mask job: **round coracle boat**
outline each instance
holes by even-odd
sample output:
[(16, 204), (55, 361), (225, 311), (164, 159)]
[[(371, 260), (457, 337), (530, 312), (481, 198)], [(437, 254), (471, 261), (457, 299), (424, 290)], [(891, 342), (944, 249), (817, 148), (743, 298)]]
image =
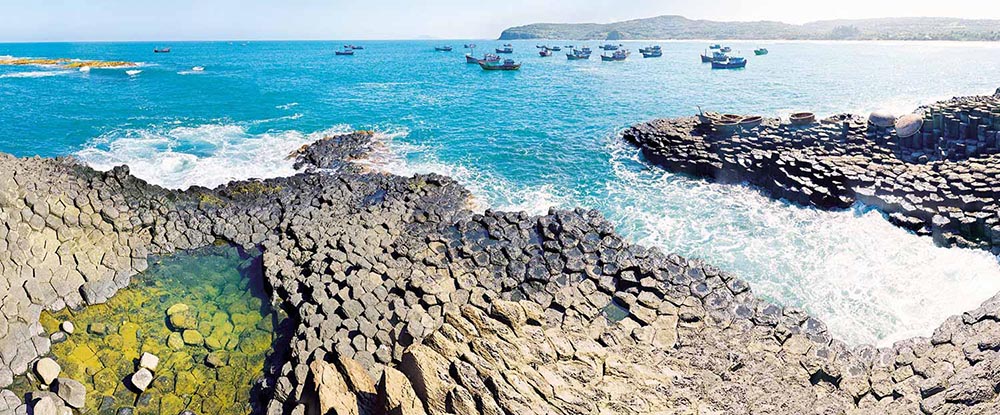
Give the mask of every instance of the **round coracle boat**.
[(816, 119), (815, 114), (811, 112), (799, 112), (791, 114), (789, 118), (792, 125), (796, 125), (800, 126), (815, 123)]
[(762, 124), (763, 120), (762, 116), (747, 116), (740, 119), (739, 124), (742, 128), (751, 129), (756, 127)]

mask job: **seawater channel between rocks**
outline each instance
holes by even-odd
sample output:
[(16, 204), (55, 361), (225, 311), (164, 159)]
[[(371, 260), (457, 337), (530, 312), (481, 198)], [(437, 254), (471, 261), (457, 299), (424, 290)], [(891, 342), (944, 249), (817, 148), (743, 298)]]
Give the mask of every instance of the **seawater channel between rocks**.
[[(271, 350), (280, 314), (270, 307), (262, 286), (262, 267), (259, 252), (246, 252), (232, 246), (221, 244), (152, 259), (150, 269), (134, 278), (130, 286), (120, 291), (106, 303), (87, 307), (81, 310), (43, 313), (40, 320), (46, 332), (54, 337), (50, 355), (62, 368), (62, 375), (82, 382), (87, 390), (87, 403), (82, 413), (113, 414), (124, 408), (131, 408), (136, 413), (176, 414), (185, 409), (205, 414), (245, 414), (251, 411), (251, 391), (257, 379), (263, 376), (266, 357)], [(128, 377), (136, 371), (139, 358), (146, 351), (160, 358), (152, 384), (140, 394), (128, 384)], [(19, 377), (13, 389), (21, 396), (41, 387), (31, 374)], [(182, 303), (189, 309), (179, 317), (168, 317), (168, 308)], [(66, 335), (59, 329), (62, 321), (71, 321), (75, 327), (74, 333)]]

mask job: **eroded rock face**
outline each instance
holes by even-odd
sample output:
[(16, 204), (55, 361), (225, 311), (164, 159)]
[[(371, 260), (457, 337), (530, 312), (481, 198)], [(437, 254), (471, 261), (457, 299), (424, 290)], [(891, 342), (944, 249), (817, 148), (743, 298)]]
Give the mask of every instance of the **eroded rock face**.
[[(480, 215), (466, 209), (468, 193), (449, 178), (432, 175), (405, 178), (363, 171), (348, 163), (328, 171), (182, 192), (165, 191), (128, 176), (125, 168), (102, 174), (68, 161), (0, 157), (0, 240), (10, 249), (0, 250), (1, 329), (23, 337), (0, 336), (0, 370), (20, 374), (49, 349), (36, 319), (42, 307), (77, 306), (106, 299), (145, 266), (146, 255), (205, 245), (218, 239), (260, 247), (272, 301), (291, 317), (268, 362), (265, 377), (254, 395), (257, 413), (300, 413), (484, 414), (698, 413), (962, 413), (989, 412), (997, 403), (1000, 302), (996, 297), (970, 313), (947, 320), (930, 339), (916, 338), (888, 348), (851, 347), (828, 336), (824, 324), (799, 310), (772, 304), (755, 297), (746, 283), (706, 264), (626, 243), (596, 211), (553, 211), (544, 216), (488, 211)], [(302, 150), (301, 162), (317, 167), (357, 157), (359, 145), (372, 136), (363, 133)], [(54, 297), (40, 283), (47, 275)], [(351, 143), (343, 152), (337, 143)]]

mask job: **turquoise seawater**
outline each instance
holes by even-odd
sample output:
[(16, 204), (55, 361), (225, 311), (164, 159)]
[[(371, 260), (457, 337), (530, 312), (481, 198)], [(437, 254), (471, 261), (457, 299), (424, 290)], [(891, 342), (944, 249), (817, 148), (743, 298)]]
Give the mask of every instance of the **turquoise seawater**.
[[(140, 61), (139, 68), (67, 70), (56, 67), (0, 66), (0, 150), (22, 156), (75, 155), (98, 169), (128, 163), (137, 176), (168, 187), (214, 186), (232, 179), (293, 174), (286, 155), (294, 148), (330, 133), (370, 128), (382, 133), (389, 149), (371, 161), (376, 167), (403, 174), (432, 171), (453, 176), (474, 191), (480, 206), (543, 213), (551, 206), (599, 208), (631, 240), (714, 263), (752, 282), (759, 293), (785, 304), (801, 306), (826, 320), (834, 332), (851, 341), (889, 342), (911, 335), (926, 335), (947, 316), (972, 308), (1000, 289), (998, 259), (984, 252), (934, 247), (931, 241), (893, 227), (880, 215), (861, 207), (845, 212), (821, 212), (772, 201), (747, 188), (717, 185), (652, 169), (617, 137), (623, 127), (652, 118), (691, 115), (698, 105), (708, 110), (777, 116), (804, 109), (824, 115), (888, 108), (901, 114), (921, 104), (956, 95), (992, 93), (1000, 84), (1000, 45), (980, 43), (803, 42), (732, 42), (731, 46), (750, 58), (746, 70), (712, 70), (697, 57), (709, 42), (662, 42), (663, 58), (644, 59), (636, 52), (625, 62), (601, 63), (597, 42), (515, 42), (515, 58), (525, 64), (520, 72), (487, 72), (464, 62), (462, 44), (478, 43), (477, 55), (499, 46), (502, 41), (460, 41), (116, 43), (0, 44), (0, 56)], [(535, 44), (587, 46), (596, 49), (591, 61), (568, 61), (563, 54), (539, 58)], [(365, 46), (352, 57), (333, 56), (346, 42)], [(455, 52), (434, 52), (434, 45), (451, 44)], [(770, 55), (755, 58), (753, 48), (769, 47)], [(152, 54), (154, 47), (172, 46), (170, 54)], [(624, 42), (633, 51), (652, 42)]]

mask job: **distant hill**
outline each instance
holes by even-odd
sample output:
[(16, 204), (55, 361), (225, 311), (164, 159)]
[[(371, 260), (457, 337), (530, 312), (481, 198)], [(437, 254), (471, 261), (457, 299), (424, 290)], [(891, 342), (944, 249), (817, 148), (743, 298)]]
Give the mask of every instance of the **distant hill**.
[(669, 15), (604, 24), (585, 23), (577, 24), (564, 24), (542, 23), (513, 27), (502, 32), (500, 40), (531, 39), (619, 40), (666, 39), (755, 39), (810, 40), (947, 40), (970, 41), (1000, 41), (1000, 20), (974, 20), (951, 18), (891, 18), (820, 21), (798, 25), (772, 21), (738, 22), (724, 22), (705, 20), (693, 20), (680, 16)]

